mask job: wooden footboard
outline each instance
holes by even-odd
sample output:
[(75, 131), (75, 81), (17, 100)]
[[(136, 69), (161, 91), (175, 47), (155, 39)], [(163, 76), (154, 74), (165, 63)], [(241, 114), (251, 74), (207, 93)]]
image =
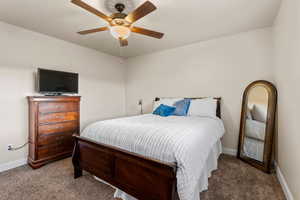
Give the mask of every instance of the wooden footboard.
[(75, 178), (82, 176), (82, 170), (87, 171), (114, 186), (131, 195), (140, 200), (174, 200), (176, 193), (176, 165), (171, 163), (166, 163), (146, 158), (142, 156), (107, 145), (98, 143), (88, 139), (75, 135), (74, 134), (75, 144), (73, 155), (74, 175)]

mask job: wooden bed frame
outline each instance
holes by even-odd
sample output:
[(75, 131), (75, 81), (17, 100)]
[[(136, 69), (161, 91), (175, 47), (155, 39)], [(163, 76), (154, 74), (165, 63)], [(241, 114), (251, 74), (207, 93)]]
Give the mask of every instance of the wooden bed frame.
[[(174, 200), (177, 194), (176, 187), (176, 171), (177, 167), (175, 163), (167, 163), (152, 159), (108, 145), (99, 143), (89, 139), (75, 135), (74, 134), (75, 144), (73, 153), (74, 179), (82, 176), (83, 169), (84, 170), (94, 175), (127, 193), (140, 200)], [(217, 101), (217, 116), (221, 118), (221, 98), (215, 98)], [(155, 101), (160, 100), (157, 97)], [(191, 98), (194, 99), (202, 99), (200, 98)]]

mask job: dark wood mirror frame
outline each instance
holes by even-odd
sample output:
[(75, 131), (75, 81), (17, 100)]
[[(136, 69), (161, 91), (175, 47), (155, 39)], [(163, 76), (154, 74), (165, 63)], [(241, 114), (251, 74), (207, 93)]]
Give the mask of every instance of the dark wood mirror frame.
[[(271, 83), (267, 81), (263, 80), (259, 80), (250, 84), (245, 90), (243, 96), (240, 124), (239, 140), (238, 151), (237, 157), (242, 160), (251, 165), (267, 173), (271, 173), (272, 157), (273, 145), (274, 141), (275, 125), (275, 121), (277, 102), (277, 90), (275, 86)], [(249, 91), (257, 86), (263, 86), (267, 90), (268, 94), (268, 106), (266, 122), (265, 136), (264, 147), (263, 158), (263, 162), (254, 159), (246, 156), (242, 154), (243, 150), (245, 134), (245, 126), (247, 109), (248, 97)]]

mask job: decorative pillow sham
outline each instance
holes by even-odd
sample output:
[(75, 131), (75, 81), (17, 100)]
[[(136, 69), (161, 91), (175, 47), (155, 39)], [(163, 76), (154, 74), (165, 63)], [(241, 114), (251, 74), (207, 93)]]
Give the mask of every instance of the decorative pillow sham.
[(205, 98), (203, 99), (195, 99), (191, 100), (189, 109), (188, 114), (190, 116), (194, 116), (211, 117), (216, 117), (217, 102), (218, 101), (212, 98)]
[(187, 115), (190, 105), (191, 100), (189, 99), (185, 99), (175, 102), (173, 106), (176, 107), (176, 108), (173, 114), (171, 115), (182, 116), (187, 116)]
[(162, 104), (161, 105), (157, 107), (153, 113), (153, 114), (158, 115), (165, 117), (169, 116), (173, 114), (176, 108), (174, 107)]
[(160, 98), (160, 100), (159, 101), (155, 101), (153, 107), (153, 111), (154, 111), (162, 104), (170, 106), (173, 106), (175, 102), (176, 103), (178, 101), (183, 100), (183, 98)]

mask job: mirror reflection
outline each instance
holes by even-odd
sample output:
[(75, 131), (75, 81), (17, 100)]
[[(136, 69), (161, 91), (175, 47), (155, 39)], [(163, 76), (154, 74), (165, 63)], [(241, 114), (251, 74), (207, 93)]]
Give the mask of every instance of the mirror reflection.
[(266, 131), (266, 127), (268, 108), (268, 91), (263, 85), (258, 85), (250, 89), (247, 97), (247, 101), (245, 106), (247, 106), (247, 111), (245, 114), (245, 134), (243, 148), (243, 155), (261, 162), (263, 162), (264, 150)]

